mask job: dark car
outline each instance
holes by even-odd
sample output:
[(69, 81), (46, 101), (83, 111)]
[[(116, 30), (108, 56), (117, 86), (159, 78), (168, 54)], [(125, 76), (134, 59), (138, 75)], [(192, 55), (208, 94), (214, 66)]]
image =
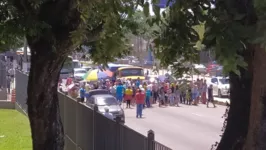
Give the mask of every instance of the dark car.
[(104, 113), (105, 111), (104, 109), (106, 106), (109, 107), (109, 112), (113, 114), (115, 120), (118, 116), (119, 118), (120, 116), (122, 124), (123, 123), (125, 123), (125, 117), (123, 109), (122, 110), (121, 106), (115, 97), (109, 94), (98, 94), (100, 95), (96, 95), (90, 96), (90, 97), (87, 102), (86, 105), (92, 108), (95, 108), (95, 106), (100, 113)]
[(86, 93), (87, 95), (86, 99), (87, 97), (87, 99), (91, 97), (92, 96), (102, 94), (110, 94), (110, 92), (108, 90), (104, 89), (93, 89), (95, 90), (91, 90)]

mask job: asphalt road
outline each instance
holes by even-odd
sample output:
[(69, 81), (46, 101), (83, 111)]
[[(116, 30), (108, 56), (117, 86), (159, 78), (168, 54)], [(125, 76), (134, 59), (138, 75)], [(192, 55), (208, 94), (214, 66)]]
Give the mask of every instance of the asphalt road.
[(181, 107), (172, 107), (168, 106), (164, 108), (159, 108), (157, 105), (152, 108), (144, 109), (143, 112), (144, 116), (141, 120), (136, 118), (136, 109), (125, 109), (126, 119), (126, 125), (140, 133), (147, 136), (147, 131), (151, 129), (155, 132), (155, 139), (159, 142), (175, 150), (209, 150), (211, 147), (211, 145), (220, 140), (221, 130), (224, 118), (223, 120), (222, 116), (225, 112), (226, 106), (217, 106), (217, 108), (206, 108), (206, 105), (192, 106), (185, 105), (181, 105)]

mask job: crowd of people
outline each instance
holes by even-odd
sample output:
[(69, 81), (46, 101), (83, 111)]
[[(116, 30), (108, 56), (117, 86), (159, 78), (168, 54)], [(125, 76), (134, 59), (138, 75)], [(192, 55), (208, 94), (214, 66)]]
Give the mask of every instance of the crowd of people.
[(207, 107), (209, 107), (209, 103), (213, 103), (213, 107), (216, 107), (214, 101), (212, 85), (207, 86), (206, 80), (200, 79), (195, 80), (197, 81), (184, 83), (180, 82), (171, 82), (167, 80), (163, 81), (157, 81), (153, 82), (147, 81), (147, 82), (139, 80), (140, 79), (134, 80), (129, 79), (127, 80), (121, 80), (111, 81), (109, 79), (103, 80), (96, 82), (88, 82), (82, 83), (79, 87), (78, 94), (83, 102), (86, 98), (85, 93), (92, 89), (104, 89), (109, 90), (110, 94), (112, 94), (117, 99), (120, 104), (125, 103), (126, 108), (136, 107), (136, 118), (142, 117), (142, 110), (145, 108), (149, 108), (154, 105), (158, 105), (160, 107), (173, 106), (178, 107), (180, 103), (188, 105), (198, 105), (199, 103), (206, 104)]

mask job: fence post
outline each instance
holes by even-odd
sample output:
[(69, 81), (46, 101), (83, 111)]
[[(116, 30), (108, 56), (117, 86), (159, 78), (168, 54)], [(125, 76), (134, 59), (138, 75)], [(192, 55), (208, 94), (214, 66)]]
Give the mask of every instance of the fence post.
[(95, 141), (96, 137), (96, 130), (95, 132), (96, 128), (96, 114), (98, 110), (98, 107), (95, 105), (94, 104), (93, 111), (93, 121), (92, 119), (93, 125), (93, 150), (96, 150), (96, 139)]
[(155, 139), (155, 135), (153, 130), (149, 130), (147, 135), (148, 141), (148, 150), (155, 150), (155, 147), (153, 142)]
[(121, 126), (120, 122), (121, 124), (121, 119), (122, 118), (118, 117), (114, 120), (116, 120), (116, 132), (117, 130), (116, 135), (116, 150), (121, 150), (121, 141), (119, 140), (121, 140), (120, 136), (121, 138), (120, 126)]

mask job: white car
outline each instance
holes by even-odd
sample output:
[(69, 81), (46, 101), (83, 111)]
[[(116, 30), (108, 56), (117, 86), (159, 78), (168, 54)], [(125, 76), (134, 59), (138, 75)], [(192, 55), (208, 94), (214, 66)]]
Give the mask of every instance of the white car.
[(83, 66), (82, 68), (86, 70), (87, 71), (91, 70), (92, 69), (94, 68), (90, 66)]
[(81, 80), (83, 80), (83, 77), (86, 73), (87, 72), (86, 69), (82, 68), (74, 68), (74, 78), (80, 81)]
[(206, 67), (204, 65), (200, 64), (195, 64), (193, 65), (195, 69), (199, 71), (199, 73), (204, 74), (206, 74)]
[(227, 77), (212, 77), (209, 84), (212, 84), (213, 86), (213, 95), (217, 95), (218, 97), (229, 96), (229, 92), (230, 88), (229, 78)]

